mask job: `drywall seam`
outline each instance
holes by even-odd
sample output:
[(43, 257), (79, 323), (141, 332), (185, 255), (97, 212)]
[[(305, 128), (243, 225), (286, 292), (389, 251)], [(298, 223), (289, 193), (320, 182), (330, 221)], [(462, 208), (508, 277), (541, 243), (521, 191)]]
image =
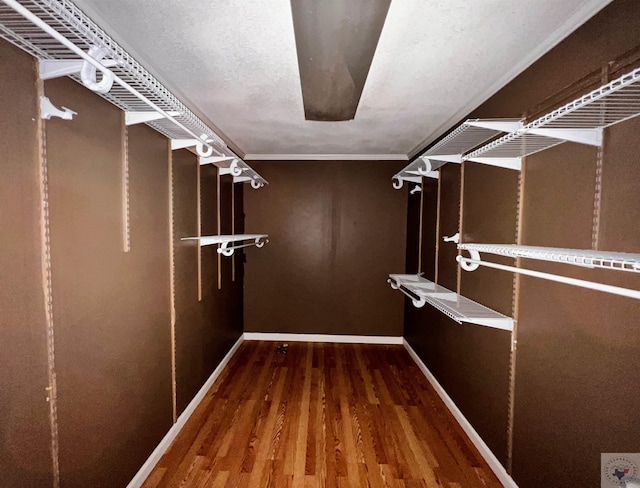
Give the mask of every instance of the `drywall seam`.
[(170, 429), (127, 486), (127, 488), (137, 488), (141, 487), (156, 465), (185, 425), (188, 420), (202, 401), (231, 359), (237, 351), (244, 339), (241, 335), (236, 342), (222, 360)]
[[(36, 109), (37, 117), (37, 134), (40, 144), (38, 155), (38, 168), (40, 203), (41, 264), (41, 269), (45, 310), (48, 386), (46, 399), (49, 405), (49, 413), (51, 444), (53, 487), (58, 488), (60, 484), (59, 453), (59, 443), (57, 409), (57, 383), (55, 365), (55, 345), (51, 253), (49, 204), (47, 146), (46, 137), (46, 124), (40, 116), (40, 103), (38, 102)], [(44, 86), (42, 80), (37, 80), (36, 87), (39, 101), (44, 96)]]
[(436, 379), (409, 344), (405, 339), (403, 343), (406, 350), (432, 386), (474, 445), (505, 488), (518, 488), (515, 482), (508, 473), (483, 440)]
[(243, 335), (244, 340), (261, 341), (296, 342), (312, 342), (335, 343), (381, 344), (394, 345), (403, 344), (403, 337), (399, 336), (371, 336), (349, 335), (313, 334), (283, 333), (273, 333), (245, 332)]

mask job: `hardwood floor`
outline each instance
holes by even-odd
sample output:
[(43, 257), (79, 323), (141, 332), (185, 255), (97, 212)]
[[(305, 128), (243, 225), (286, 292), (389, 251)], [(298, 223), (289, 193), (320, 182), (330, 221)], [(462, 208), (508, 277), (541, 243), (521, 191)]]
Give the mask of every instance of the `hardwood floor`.
[(501, 485), (402, 346), (290, 343), (286, 355), (276, 351), (277, 343), (250, 341), (244, 343), (145, 483), (144, 487), (311, 487), (394, 487), (398, 488), (441, 487), (454, 488), (497, 487)]

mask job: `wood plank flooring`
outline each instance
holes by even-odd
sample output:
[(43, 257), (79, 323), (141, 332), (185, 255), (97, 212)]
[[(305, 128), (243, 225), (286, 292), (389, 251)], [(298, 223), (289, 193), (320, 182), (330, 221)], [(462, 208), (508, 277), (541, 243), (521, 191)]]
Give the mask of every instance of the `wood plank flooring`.
[(343, 487), (400, 488), (441, 487), (452, 488), (497, 487), (501, 485), (402, 346), (302, 343), (290, 343), (286, 355), (276, 351), (277, 342), (248, 341), (242, 345), (228, 366), (144, 484), (143, 488), (162, 487), (272, 487), (276, 488)]

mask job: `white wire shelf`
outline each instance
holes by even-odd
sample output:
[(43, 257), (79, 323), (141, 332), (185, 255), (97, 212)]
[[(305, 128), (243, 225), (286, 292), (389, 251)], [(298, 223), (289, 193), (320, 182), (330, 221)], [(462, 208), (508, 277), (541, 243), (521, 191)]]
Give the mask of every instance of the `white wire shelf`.
[(515, 169), (520, 169), (519, 161), (524, 157), (565, 142), (570, 141), (596, 146), (602, 146), (602, 129), (640, 115), (640, 67), (539, 118), (519, 129), (465, 155), (462, 159), (489, 164), (507, 163)]
[(459, 324), (468, 323), (512, 331), (513, 327), (513, 319), (495, 311), (432, 282), (418, 275), (412, 275), (390, 274), (388, 281), (392, 288), (400, 290), (411, 299), (414, 306), (420, 308), (427, 303)]
[[(224, 235), (185, 237), (180, 240), (198, 240), (200, 246), (215, 245), (219, 245), (217, 252), (226, 256), (231, 256), (237, 248), (238, 249), (254, 245), (259, 248), (260, 248), (269, 242), (267, 234), (238, 234), (234, 235)], [(244, 242), (246, 241), (254, 241), (252, 242)]]
[(234, 157), (200, 157), (200, 165), (213, 164), (218, 167), (221, 175), (232, 175), (234, 183), (250, 183), (254, 189), (261, 188), (265, 184), (269, 184), (258, 173), (242, 160)]
[(514, 257), (522, 257), (596, 268), (614, 269), (637, 272), (640, 255), (623, 253), (610, 253), (595, 251), (519, 246), (480, 244), (467, 244), (458, 244), (459, 249), (468, 251), (470, 258), (459, 254), (456, 258), (462, 269), (471, 272), (482, 266), (543, 279), (556, 282), (631, 298), (640, 299), (640, 291), (587, 280), (578, 279), (560, 275), (532, 270), (520, 267), (511, 266), (485, 261), (480, 257), (480, 252), (484, 252)]
[(435, 178), (439, 177), (436, 169), (447, 163), (461, 163), (463, 154), (490, 139), (504, 132), (511, 132), (523, 126), (519, 119), (468, 119), (419, 157), (394, 176), (394, 188), (398, 189), (402, 187), (404, 181), (420, 183), (422, 176)]
[[(68, 65), (81, 62), (93, 69), (93, 77), (98, 69), (102, 74), (104, 82), (105, 76), (114, 80), (107, 92), (93, 91), (129, 114), (158, 113), (162, 116), (144, 122), (173, 141), (192, 140), (209, 149), (209, 154), (214, 152), (221, 156), (230, 156), (241, 160), (216, 133), (182, 103), (165, 87), (76, 6), (70, 0), (0, 0), (0, 37), (29, 53), (40, 60), (40, 71), (50, 77), (58, 76), (50, 64), (64, 62)], [(77, 71), (66, 74), (77, 82), (88, 86)], [(100, 57), (89, 54), (92, 49), (99, 49), (102, 53)], [(255, 180), (263, 184), (267, 182), (258, 175)]]
[(574, 249), (514, 245), (465, 243), (457, 245), (460, 250), (475, 251), (516, 258), (518, 257), (562, 263), (592, 268), (600, 268), (640, 273), (640, 254)]
[(518, 119), (468, 119), (437, 143), (428, 149), (422, 156), (427, 159), (458, 163), (462, 163), (462, 155), (472, 149), (502, 133), (515, 131), (522, 127), (522, 122)]

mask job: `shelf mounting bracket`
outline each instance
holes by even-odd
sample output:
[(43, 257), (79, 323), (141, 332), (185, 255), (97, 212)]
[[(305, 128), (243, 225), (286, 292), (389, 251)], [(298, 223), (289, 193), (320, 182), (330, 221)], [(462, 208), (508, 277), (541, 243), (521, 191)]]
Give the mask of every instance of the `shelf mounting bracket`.
[[(164, 115), (158, 112), (148, 111), (137, 112), (131, 111), (126, 111), (125, 114), (125, 125), (128, 126), (143, 123), (149, 122), (166, 118)], [(168, 111), (167, 114), (172, 117), (180, 116), (180, 112), (176, 111)]]
[(584, 128), (580, 129), (562, 128), (541, 128), (539, 129), (531, 129), (526, 132), (533, 134), (583, 144), (600, 147), (602, 144), (602, 128)]
[(64, 120), (72, 120), (74, 115), (78, 114), (67, 107), (63, 107), (59, 109), (52, 104), (48, 97), (42, 96), (40, 98), (40, 114), (42, 119), (49, 120), (53, 117), (58, 117)]

